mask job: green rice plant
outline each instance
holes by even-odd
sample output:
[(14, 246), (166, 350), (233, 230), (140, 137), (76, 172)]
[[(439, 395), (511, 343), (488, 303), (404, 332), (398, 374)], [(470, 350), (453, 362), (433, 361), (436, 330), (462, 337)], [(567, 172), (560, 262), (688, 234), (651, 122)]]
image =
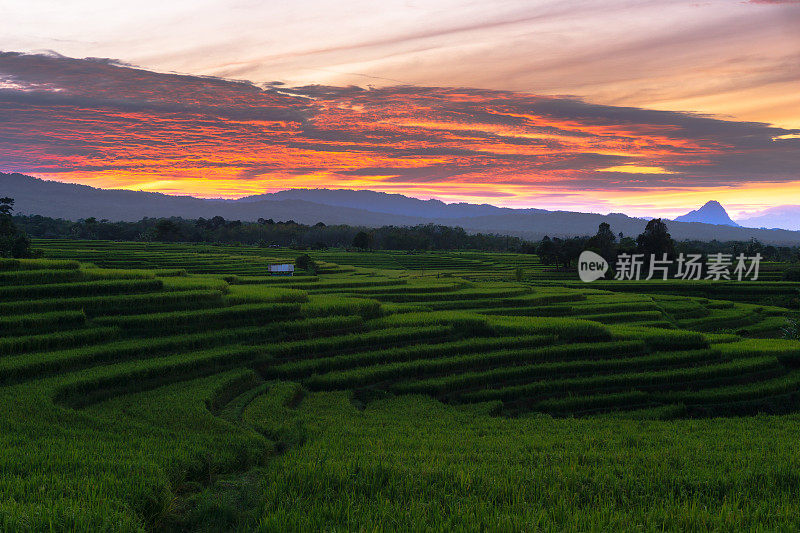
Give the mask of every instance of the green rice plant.
[(679, 319), (699, 318), (708, 316), (709, 310), (707, 305), (708, 301), (706, 299), (704, 304), (698, 299), (692, 299), (680, 297), (676, 298), (668, 298), (664, 296), (657, 296), (653, 298), (664, 311), (674, 318)]
[(4, 302), (14, 300), (40, 298), (67, 297), (73, 297), (95, 295), (102, 295), (149, 292), (161, 290), (163, 285), (161, 280), (154, 279), (152, 280), (107, 280), (39, 285), (21, 285), (0, 287), (0, 301)]
[(11, 270), (77, 270), (80, 266), (79, 261), (69, 260), (33, 259), (18, 259), (0, 258), (0, 271)]
[(607, 327), (598, 323), (580, 319), (553, 317), (487, 317), (487, 321), (495, 333), (501, 335), (518, 335), (522, 334), (531, 335), (556, 335), (560, 340), (567, 341), (590, 340), (610, 340), (611, 336)]
[(101, 315), (129, 314), (160, 311), (177, 308), (184, 309), (213, 306), (217, 306), (223, 303), (221, 292), (212, 290), (157, 292), (134, 294), (128, 294), (105, 296), (88, 296), (73, 298), (50, 298), (31, 300), (22, 300), (0, 303), (0, 314), (15, 314), (41, 312), (48, 310), (84, 310), (91, 317)]
[(663, 320), (640, 321), (632, 322), (628, 323), (637, 327), (649, 328), (666, 329), (677, 329), (675, 325), (671, 321)]
[(463, 334), (481, 335), (490, 333), (494, 331), (490, 325), (488, 319), (473, 313), (452, 311), (437, 311), (432, 312), (389, 315), (374, 322), (376, 327), (404, 327), (445, 326), (453, 328)]
[(653, 401), (650, 394), (639, 391), (605, 394), (596, 394), (544, 400), (533, 405), (532, 410), (559, 415), (578, 414), (585, 414), (591, 412), (610, 410), (622, 410), (637, 409), (641, 410), (642, 406), (650, 405)]
[(252, 285), (231, 285), (228, 292), (227, 299), (229, 303), (234, 304), (261, 302), (302, 303), (308, 301), (308, 293), (304, 291), (279, 287)]
[(708, 339), (702, 334), (694, 332), (679, 330), (675, 330), (653, 329), (645, 327), (638, 327), (634, 325), (626, 326), (615, 325), (609, 326), (609, 330), (614, 338), (623, 339), (637, 339), (645, 342), (651, 350), (699, 349), (709, 347)]
[[(618, 292), (630, 292), (642, 294), (668, 294), (761, 304), (768, 300), (782, 303), (774, 303), (770, 304), (784, 306), (798, 295), (798, 285), (784, 282), (750, 282), (746, 283), (698, 281), (676, 283), (672, 280), (666, 281), (645, 281), (628, 282), (614, 281), (600, 281), (592, 283), (593, 287)], [(580, 287), (580, 282), (568, 281), (553, 282), (563, 286)]]
[(362, 329), (364, 325), (364, 319), (361, 315), (345, 316), (332, 316), (307, 318), (273, 324), (273, 330), (272, 341), (280, 341), (286, 339), (303, 339), (339, 335)]
[(776, 357), (782, 364), (792, 368), (800, 366), (800, 342), (792, 340), (776, 339), (748, 339), (735, 342), (716, 344), (714, 346), (723, 356), (732, 359), (739, 359), (751, 357), (758, 355), (771, 355)]
[(150, 332), (176, 330), (195, 330), (207, 328), (210, 324), (215, 327), (239, 325), (256, 325), (289, 320), (300, 316), (301, 309), (300, 304), (292, 303), (259, 303), (186, 311), (175, 311), (137, 315), (128, 315), (96, 318), (95, 323), (103, 325), (118, 326), (127, 330), (145, 331)]
[[(605, 415), (616, 419), (633, 420), (672, 420), (687, 417), (687, 410), (686, 406), (680, 403), (650, 407), (636, 408), (635, 406), (629, 410), (627, 405), (619, 405), (618, 410)], [(553, 400), (557, 404), (560, 400)], [(563, 407), (568, 407), (564, 404)]]
[(274, 350), (273, 346), (276, 342), (315, 337), (315, 341), (322, 341), (326, 335), (342, 335), (360, 329), (363, 325), (363, 319), (358, 316), (348, 317), (327, 317), (306, 319), (285, 323), (214, 330), (197, 333), (158, 337), (151, 339), (126, 339), (92, 346), (47, 352), (32, 353), (0, 358), (0, 383), (13, 383), (62, 372), (72, 371), (101, 363), (118, 362), (137, 358), (145, 359), (178, 352), (238, 343), (260, 346), (267, 353)]
[(25, 334), (33, 334), (56, 328), (75, 328), (83, 325), (86, 321), (86, 314), (82, 311), (56, 311), (46, 313), (6, 316), (0, 318), (0, 335)]
[(720, 364), (691, 368), (652, 372), (627, 373), (581, 378), (574, 378), (544, 381), (495, 389), (489, 389), (463, 394), (462, 398), (468, 401), (481, 401), (500, 400), (505, 401), (536, 400), (543, 396), (554, 396), (604, 390), (616, 390), (630, 388), (642, 389), (647, 388), (672, 389), (691, 388), (692, 384), (699, 382), (722, 382), (728, 378), (743, 379), (751, 379), (761, 374), (773, 373), (781, 368), (775, 357), (768, 356), (755, 358), (736, 360)]
[(35, 351), (42, 351), (75, 346), (89, 346), (98, 342), (105, 341), (118, 335), (119, 331), (117, 328), (101, 327), (93, 327), (84, 329), (75, 329), (35, 335), (18, 335), (0, 338), (0, 355), (12, 355)]
[(583, 374), (594, 374), (684, 366), (705, 363), (719, 358), (718, 354), (709, 350), (700, 350), (670, 353), (661, 353), (645, 356), (643, 351), (637, 354), (637, 349), (643, 350), (644, 346), (631, 343), (630, 348), (621, 348), (619, 343), (596, 343), (592, 345), (553, 346), (550, 350), (542, 350), (537, 354), (532, 353), (515, 361), (517, 366), (495, 368), (414, 382), (402, 383), (391, 388), (396, 392), (421, 393), (440, 395), (476, 388), (504, 386), (514, 382), (556, 379)]
[(735, 342), (741, 341), (742, 337), (738, 335), (732, 334), (704, 333), (704, 335), (710, 344), (717, 344)]
[(653, 397), (658, 400), (664, 402), (676, 401), (690, 405), (718, 404), (738, 402), (800, 392), (800, 372), (794, 371), (785, 375), (768, 380), (745, 384), (710, 388), (694, 391), (673, 391), (666, 393), (654, 393)]
[(731, 309), (714, 309), (709, 316), (700, 318), (679, 320), (678, 323), (682, 328), (701, 330), (701, 331), (718, 329), (722, 328), (727, 329), (736, 329), (740, 327), (747, 326), (759, 321), (760, 313), (747, 308), (736, 307)]
[(309, 302), (302, 307), (302, 312), (304, 316), (309, 316), (350, 315), (357, 314), (367, 318), (374, 318), (382, 315), (381, 304), (376, 300), (360, 298), (352, 298), (337, 296), (325, 296), (315, 295), (310, 298)]
[(656, 303), (652, 301), (619, 301), (615, 298), (612, 300), (604, 300), (602, 303), (595, 300), (584, 302), (577, 302), (571, 306), (576, 313), (587, 314), (602, 314), (624, 312), (658, 311), (658, 307)]
[(520, 307), (497, 307), (481, 309), (476, 309), (476, 311), (482, 314), (512, 316), (528, 316), (551, 317), (561, 317), (573, 315), (573, 307), (565, 305), (544, 305), (546, 306)]
[[(433, 301), (427, 298), (423, 300), (432, 310), (446, 310), (450, 309), (457, 310), (476, 309), (500, 307), (532, 307), (537, 306), (544, 307), (557, 303), (582, 301), (586, 296), (576, 292), (571, 293), (537, 294), (504, 298), (504, 297), (462, 298), (457, 299), (443, 298), (439, 301)], [(415, 300), (408, 298), (403, 300), (410, 302)]]
[(294, 342), (279, 344), (270, 347), (269, 353), (278, 359), (310, 359), (363, 348), (375, 348), (396, 346), (411, 342), (428, 341), (435, 339), (444, 339), (452, 334), (452, 329), (446, 326), (429, 326), (425, 327), (401, 327), (382, 329), (372, 328), (368, 331), (343, 335), (333, 335), (323, 338), (314, 339), (310, 341)]
[(732, 309), (736, 307), (735, 303), (731, 301), (719, 300), (707, 300), (705, 307), (708, 309)]
[(254, 371), (248, 369), (234, 375), (229, 379), (221, 383), (214, 389), (209, 397), (205, 399), (205, 403), (208, 409), (213, 412), (218, 412), (235, 398), (260, 385), (262, 381)]
[(783, 328), (785, 328), (788, 320), (782, 316), (767, 316), (753, 324), (741, 327), (736, 329), (737, 335), (761, 337), (773, 337), (777, 338), (783, 336)]
[(319, 281), (319, 276), (294, 275), (296, 276), (238, 276), (236, 280), (236, 285), (250, 285), (254, 284), (275, 285), (281, 286), (280, 285), (292, 283), (307, 283)]
[(55, 394), (54, 401), (76, 408), (86, 406), (124, 393), (128, 394), (216, 373), (245, 364), (263, 352), (263, 348), (239, 346), (235, 345), (153, 359), (135, 360), (106, 367), (95, 367), (84, 371), (81, 376), (60, 386)]
[(576, 318), (610, 324), (645, 321), (656, 321), (664, 318), (660, 311), (632, 311), (630, 312), (617, 312), (597, 314), (584, 314), (576, 313)]
[[(475, 354), (468, 354), (407, 361), (334, 372), (312, 376), (304, 380), (304, 384), (313, 389), (329, 390), (343, 388), (356, 388), (384, 381), (393, 381), (410, 377), (423, 377), (445, 372), (468, 372), (474, 369), (490, 369), (494, 367), (512, 364), (517, 365), (533, 361), (544, 361), (567, 354), (581, 354), (577, 357), (598, 357), (609, 353), (619, 355), (629, 349), (633, 350), (642, 349), (643, 345), (635, 343), (590, 343), (563, 347), (549, 347), (542, 349), (518, 349), (491, 351)], [(493, 370), (492, 373), (502, 374), (503, 370)]]
[(20, 270), (0, 271), (0, 285), (25, 285), (51, 283), (63, 283), (84, 280), (85, 274), (83, 271), (75, 269), (53, 269), (51, 270)]
[(411, 346), (389, 348), (325, 357), (308, 358), (278, 365), (268, 369), (268, 374), (281, 377), (282, 379), (301, 378), (316, 374), (378, 364), (384, 364), (392, 362), (460, 355), (504, 348), (532, 348), (552, 344), (556, 337), (536, 336), (524, 337), (480, 338), (463, 339), (455, 341), (430, 344), (420, 344), (421, 338), (417, 336), (417, 343)]
[(269, 386), (264, 394), (259, 395), (248, 404), (242, 414), (242, 423), (277, 443), (276, 447), (278, 451), (282, 452), (289, 448), (301, 446), (309, 436), (303, 425), (292, 418), (291, 412), (304, 396), (304, 390), (299, 384), (290, 382), (278, 382)]
[(381, 280), (362, 280), (356, 281), (350, 280), (336, 281), (338, 280), (325, 281), (325, 280), (314, 283), (292, 283), (292, 288), (307, 290), (331, 290), (335, 289), (339, 292), (347, 292), (340, 289), (346, 289), (360, 287), (372, 287), (402, 285), (406, 280), (386, 279)]
[(185, 277), (189, 275), (186, 269), (178, 268), (174, 268), (172, 269), (157, 269), (153, 271), (154, 275), (157, 277)]
[(217, 290), (226, 293), (230, 290), (230, 284), (219, 276), (193, 275), (188, 277), (173, 277), (161, 278), (164, 290), (176, 291), (181, 290)]
[[(508, 298), (525, 294), (530, 292), (530, 288), (520, 287), (508, 287), (504, 288), (472, 288), (454, 292), (447, 293), (446, 300), (450, 301), (455, 300), (471, 300), (491, 298)], [(437, 293), (422, 293), (420, 294), (398, 294), (381, 296), (381, 300), (398, 303), (413, 301), (416, 302), (435, 302), (443, 299), (441, 295)]]
[(448, 293), (469, 286), (468, 282), (431, 283), (417, 283), (401, 285), (394, 285), (386, 287), (368, 287), (349, 289), (346, 291), (351, 294), (363, 294), (376, 297), (399, 295), (435, 293)]
[(96, 268), (98, 267), (88, 268), (84, 267), (82, 270), (87, 279), (152, 279), (156, 277), (155, 271), (150, 270), (122, 269)]

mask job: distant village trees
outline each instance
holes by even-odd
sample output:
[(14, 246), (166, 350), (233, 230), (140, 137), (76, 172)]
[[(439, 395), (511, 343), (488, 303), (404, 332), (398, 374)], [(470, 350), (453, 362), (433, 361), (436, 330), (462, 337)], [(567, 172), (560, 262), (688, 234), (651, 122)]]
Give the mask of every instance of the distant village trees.
[(245, 222), (237, 220), (227, 220), (220, 216), (190, 220), (179, 218), (145, 218), (136, 222), (110, 222), (93, 218), (81, 219), (76, 222), (34, 215), (13, 217), (18, 226), (22, 227), (32, 236), (50, 238), (61, 237), (89, 239), (171, 242), (198, 242), (293, 247), (300, 249), (324, 249), (329, 247), (366, 249), (421, 250), (459, 250), (463, 249), (497, 251), (535, 252), (535, 245), (514, 237), (485, 234), (470, 234), (461, 228), (430, 224), (409, 227), (393, 226), (371, 228), (343, 225), (327, 225), (321, 222), (312, 225), (300, 224), (293, 220), (277, 221), (270, 218), (261, 218), (256, 222)]
[(604, 222), (599, 225), (597, 233), (590, 237), (574, 237), (565, 239), (544, 237), (538, 246), (536, 251), (545, 265), (551, 265), (558, 269), (572, 269), (581, 253), (585, 250), (590, 250), (600, 254), (611, 266), (615, 263), (617, 255), (624, 253), (636, 253), (643, 254), (648, 257), (652, 254), (661, 257), (662, 253), (667, 253), (670, 258), (675, 255), (675, 244), (668, 231), (666, 224), (660, 219), (653, 219), (647, 223), (642, 234), (635, 239), (627, 238), (621, 235), (619, 241), (608, 223)]

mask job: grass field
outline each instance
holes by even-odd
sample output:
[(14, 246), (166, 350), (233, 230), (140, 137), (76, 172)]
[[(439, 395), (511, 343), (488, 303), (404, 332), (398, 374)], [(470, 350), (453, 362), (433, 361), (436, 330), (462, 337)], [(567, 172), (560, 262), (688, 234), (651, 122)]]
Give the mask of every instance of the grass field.
[(269, 262), (294, 260), (298, 251), (256, 247), (89, 241), (37, 240), (44, 259), (0, 261), (0, 530), (144, 531), (315, 530), (796, 530), (800, 525), (800, 413), (800, 341), (780, 339), (787, 317), (797, 317), (800, 284), (767, 280), (745, 283), (583, 283), (546, 269), (535, 256), (506, 253), (311, 251), (319, 269), (292, 277), (267, 277)]

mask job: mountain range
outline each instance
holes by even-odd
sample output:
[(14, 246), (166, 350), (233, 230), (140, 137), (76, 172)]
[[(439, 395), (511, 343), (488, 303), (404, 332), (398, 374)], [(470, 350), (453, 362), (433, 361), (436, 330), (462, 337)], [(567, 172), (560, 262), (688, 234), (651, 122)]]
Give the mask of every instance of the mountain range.
[[(647, 220), (616, 213), (605, 215), (579, 212), (502, 208), (486, 204), (446, 203), (436, 200), (421, 200), (400, 195), (369, 191), (316, 189), (312, 190), (297, 189), (245, 197), (235, 200), (207, 199), (150, 192), (94, 188), (89, 186), (43, 180), (17, 173), (12, 174), (0, 173), (0, 195), (15, 198), (15, 212), (75, 220), (91, 217), (99, 219), (134, 221), (146, 217), (210, 218), (218, 215), (227, 219), (247, 221), (268, 218), (312, 224), (319, 222), (370, 227), (432, 223), (461, 227), (470, 232), (507, 234), (537, 241), (546, 235), (559, 237), (594, 234), (600, 222), (608, 222), (614, 232), (634, 237), (642, 232)], [(746, 228), (735, 225), (717, 202), (712, 202), (689, 214), (695, 220), (669, 221), (669, 230), (675, 239), (718, 240), (746, 240), (756, 238), (765, 243), (782, 244), (800, 244), (800, 231)]]
[(750, 227), (775, 228), (780, 228), (794, 230), (800, 230), (800, 205), (784, 205), (766, 209), (759, 213), (740, 220), (742, 225)]

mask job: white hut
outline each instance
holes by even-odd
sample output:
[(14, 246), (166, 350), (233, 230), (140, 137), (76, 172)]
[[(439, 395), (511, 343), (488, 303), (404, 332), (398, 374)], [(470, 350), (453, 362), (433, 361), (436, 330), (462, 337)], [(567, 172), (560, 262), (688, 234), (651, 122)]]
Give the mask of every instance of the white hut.
[(289, 263), (282, 264), (270, 264), (268, 267), (269, 274), (272, 276), (293, 276), (294, 270), (295, 268), (293, 264)]

